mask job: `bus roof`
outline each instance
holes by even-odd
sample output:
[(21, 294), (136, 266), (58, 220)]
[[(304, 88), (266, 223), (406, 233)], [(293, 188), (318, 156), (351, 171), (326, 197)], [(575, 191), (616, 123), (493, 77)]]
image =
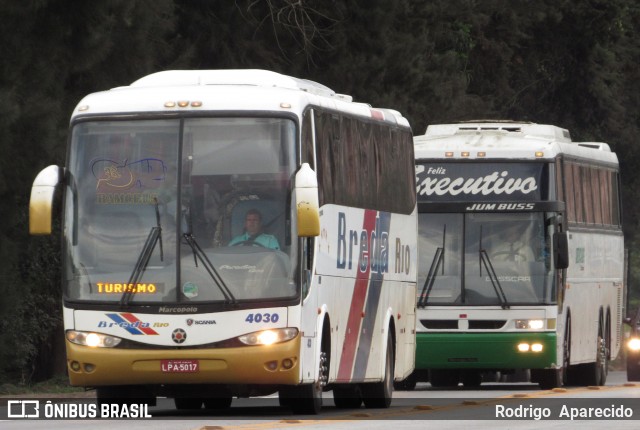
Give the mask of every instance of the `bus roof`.
[(449, 124), (429, 125), (424, 135), (414, 137), (416, 159), (428, 158), (437, 159), (445, 158), (450, 159), (552, 159), (561, 154), (579, 158), (604, 161), (617, 164), (617, 157), (611, 150), (608, 144), (599, 142), (576, 142), (572, 141), (568, 130), (552, 125), (510, 121), (474, 121)]
[(227, 70), (176, 70), (154, 73), (139, 79), (129, 85), (91, 94), (82, 99), (74, 111), (72, 120), (77, 116), (94, 115), (198, 111), (287, 111), (301, 115), (305, 108), (311, 105), (394, 123), (409, 128), (409, 122), (398, 111), (384, 108), (373, 108), (369, 104), (354, 102), (351, 96), (336, 93), (332, 89), (313, 81), (293, 77), (266, 70), (249, 69)]

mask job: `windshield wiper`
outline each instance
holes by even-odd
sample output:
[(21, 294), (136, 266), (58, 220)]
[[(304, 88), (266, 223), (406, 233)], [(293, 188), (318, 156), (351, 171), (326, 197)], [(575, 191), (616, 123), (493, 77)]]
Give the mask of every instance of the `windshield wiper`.
[(160, 218), (158, 202), (157, 198), (154, 198), (155, 204), (156, 226), (152, 227), (149, 233), (135, 265), (124, 292), (120, 300), (120, 305), (124, 306), (128, 305), (137, 290), (138, 281), (146, 269), (146, 268), (156, 246), (159, 241), (160, 249), (160, 260), (164, 261), (163, 254), (162, 229)]
[(422, 307), (426, 306), (428, 299), (428, 297), (432, 289), (436, 279), (437, 273), (441, 265), (444, 260), (444, 251), (446, 243), (446, 223), (443, 227), (442, 246), (437, 248), (429, 270), (428, 275), (423, 286), (417, 306)]
[(480, 257), (481, 261), (485, 266), (494, 289), (499, 300), (502, 308), (506, 309), (510, 307), (503, 289), (502, 288), (500, 283), (486, 250), (482, 249), (480, 252)]
[(220, 290), (225, 298), (225, 303), (232, 304), (237, 303), (237, 300), (232, 293), (216, 269), (198, 243), (192, 233), (185, 233), (183, 236), (191, 248), (194, 254), (195, 265), (198, 266), (198, 259)]
[(495, 271), (494, 268), (486, 251), (482, 246), (482, 226), (480, 229), (479, 251), (480, 265), (480, 276), (482, 276), (482, 266), (483, 263), (489, 275), (489, 279), (490, 279), (495, 292), (500, 302), (502, 308), (505, 309), (510, 308), (506, 296)]
[(418, 307), (422, 307), (426, 306), (429, 294), (434, 284), (437, 274), (437, 272), (443, 260), (444, 253), (444, 249), (442, 247), (438, 247), (435, 254), (433, 259), (426, 279), (418, 302)]

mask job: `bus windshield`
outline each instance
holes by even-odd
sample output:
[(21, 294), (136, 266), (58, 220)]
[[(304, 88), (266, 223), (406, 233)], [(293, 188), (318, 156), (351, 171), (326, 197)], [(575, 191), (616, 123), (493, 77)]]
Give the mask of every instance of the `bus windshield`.
[(299, 295), (293, 276), (296, 247), (291, 238), (290, 183), (295, 167), (295, 124), (291, 119), (234, 117), (142, 120), (89, 121), (76, 124), (73, 129), (65, 192), (64, 252), (65, 262), (65, 297), (69, 299), (129, 304), (213, 302), (228, 303), (285, 299)]
[(520, 304), (546, 304), (555, 302), (554, 279), (551, 260), (551, 240), (554, 230), (554, 223), (550, 221), (551, 214), (533, 213), (420, 213), (419, 218), (419, 254), (418, 303), (424, 305), (499, 305), (504, 307)]

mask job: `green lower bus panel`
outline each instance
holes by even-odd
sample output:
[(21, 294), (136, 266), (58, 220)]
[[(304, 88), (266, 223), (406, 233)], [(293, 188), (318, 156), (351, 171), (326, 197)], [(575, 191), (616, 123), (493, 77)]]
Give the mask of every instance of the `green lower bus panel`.
[[(555, 333), (417, 333), (416, 340), (417, 344), (415, 369), (501, 369), (544, 368), (556, 363), (556, 343), (557, 337)], [(542, 351), (538, 352), (529, 351), (521, 353), (518, 349), (518, 345), (523, 343), (542, 345)]]

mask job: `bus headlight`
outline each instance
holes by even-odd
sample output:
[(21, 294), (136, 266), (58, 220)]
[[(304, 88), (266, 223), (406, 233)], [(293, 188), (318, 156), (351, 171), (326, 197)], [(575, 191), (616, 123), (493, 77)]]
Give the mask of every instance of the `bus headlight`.
[(272, 329), (255, 332), (243, 335), (237, 338), (245, 345), (269, 345), (290, 340), (296, 337), (298, 333), (298, 329), (294, 328), (282, 328), (280, 329)]
[(123, 340), (120, 338), (99, 333), (70, 330), (66, 332), (66, 338), (71, 342), (80, 345), (92, 347), (98, 347), (109, 348), (116, 347)]
[(640, 338), (634, 338), (636, 337), (632, 338), (627, 342), (627, 346), (630, 351), (634, 351), (635, 352), (640, 351)]
[(515, 321), (515, 325), (517, 329), (525, 329), (538, 330), (543, 329), (544, 325), (544, 320), (538, 319), (531, 319), (529, 320), (517, 320)]

